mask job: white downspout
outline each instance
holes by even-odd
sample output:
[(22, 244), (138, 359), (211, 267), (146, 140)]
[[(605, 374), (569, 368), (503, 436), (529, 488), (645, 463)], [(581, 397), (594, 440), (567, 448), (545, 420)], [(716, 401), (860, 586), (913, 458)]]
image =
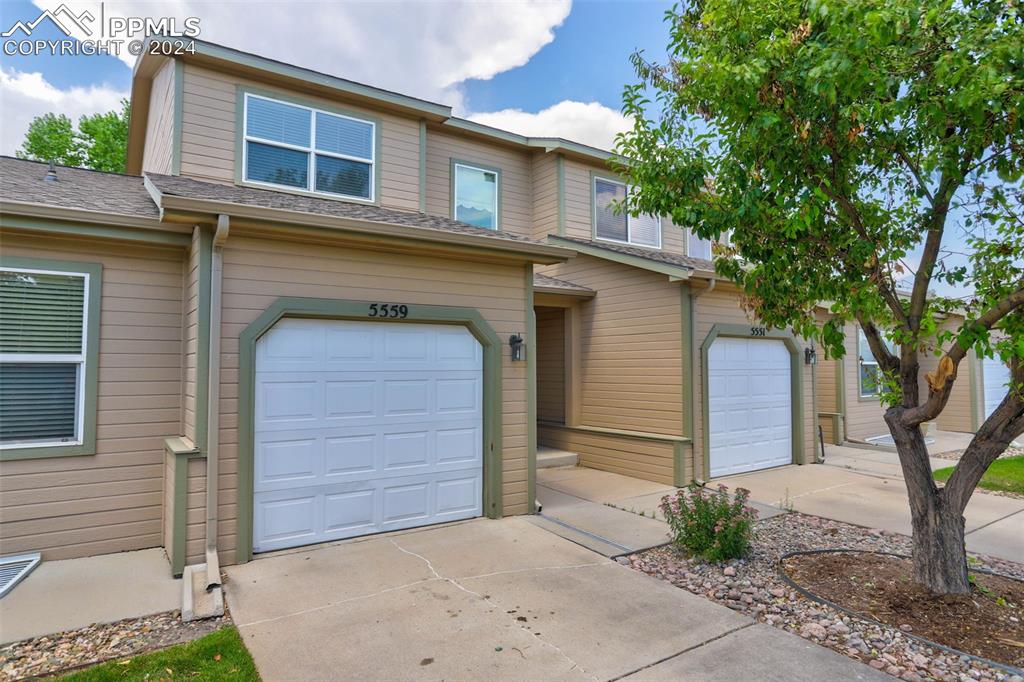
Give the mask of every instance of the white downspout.
[(229, 236), (230, 224), (229, 215), (221, 214), (218, 218), (217, 228), (213, 240), (211, 259), (209, 356), (208, 389), (206, 499), (206, 587), (208, 591), (220, 585), (220, 576), (218, 550), (218, 528), (219, 514), (218, 509), (219, 475), (220, 393), (221, 342), (223, 246)]

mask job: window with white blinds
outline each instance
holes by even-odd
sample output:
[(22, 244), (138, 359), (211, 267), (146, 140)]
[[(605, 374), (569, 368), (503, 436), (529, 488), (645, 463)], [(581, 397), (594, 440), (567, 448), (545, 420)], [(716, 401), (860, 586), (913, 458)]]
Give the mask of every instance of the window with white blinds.
[(86, 333), (89, 278), (87, 273), (60, 272), (5, 268), (0, 270), (0, 447), (5, 448), (43, 445), (80, 444), (82, 440), (82, 414), (87, 337)]
[(593, 189), (594, 205), (594, 230), (596, 239), (657, 248), (661, 248), (661, 219), (655, 216), (645, 215), (634, 216), (617, 209), (627, 198), (629, 187), (623, 183), (595, 176)]
[(372, 122), (247, 93), (244, 99), (243, 179), (248, 182), (292, 188), (341, 197), (368, 200), (374, 200), (374, 179), (376, 124)]

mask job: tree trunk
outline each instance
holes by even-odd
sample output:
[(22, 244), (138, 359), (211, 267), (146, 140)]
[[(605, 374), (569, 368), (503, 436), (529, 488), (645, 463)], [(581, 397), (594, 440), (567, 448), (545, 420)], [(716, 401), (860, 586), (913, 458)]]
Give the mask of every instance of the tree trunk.
[(965, 522), (961, 512), (948, 506), (940, 491), (935, 495), (928, 495), (924, 502), (924, 512), (918, 512), (918, 505), (912, 503), (913, 549), (912, 553), (914, 577), (915, 581), (925, 586), (933, 593), (948, 594), (965, 594), (970, 592), (965, 544)]
[(964, 594), (970, 592), (965, 545), (965, 522), (960, 508), (951, 502), (935, 484), (923, 435), (918, 427), (907, 427), (900, 420), (900, 408), (890, 408), (885, 416), (898, 450), (910, 504), (913, 538), (912, 554), (914, 579), (934, 593)]

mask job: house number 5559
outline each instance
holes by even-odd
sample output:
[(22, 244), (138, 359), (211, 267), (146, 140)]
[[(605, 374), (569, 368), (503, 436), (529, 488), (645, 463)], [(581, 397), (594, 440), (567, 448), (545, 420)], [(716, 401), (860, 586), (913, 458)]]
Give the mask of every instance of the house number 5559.
[(403, 304), (373, 303), (369, 305), (368, 317), (391, 318), (403, 319), (407, 317), (408, 313), (408, 307)]

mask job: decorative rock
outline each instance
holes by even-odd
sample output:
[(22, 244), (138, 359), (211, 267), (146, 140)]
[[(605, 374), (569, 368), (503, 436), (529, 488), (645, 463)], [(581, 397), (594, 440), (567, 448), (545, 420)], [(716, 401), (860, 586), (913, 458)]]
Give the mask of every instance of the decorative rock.
[(736, 575), (736, 568), (732, 566), (728, 566), (723, 569), (723, 575), (732, 577)]
[(812, 637), (819, 640), (824, 640), (827, 636), (827, 632), (824, 627), (816, 623), (807, 623), (802, 626), (800, 634), (803, 637), (808, 638)]

